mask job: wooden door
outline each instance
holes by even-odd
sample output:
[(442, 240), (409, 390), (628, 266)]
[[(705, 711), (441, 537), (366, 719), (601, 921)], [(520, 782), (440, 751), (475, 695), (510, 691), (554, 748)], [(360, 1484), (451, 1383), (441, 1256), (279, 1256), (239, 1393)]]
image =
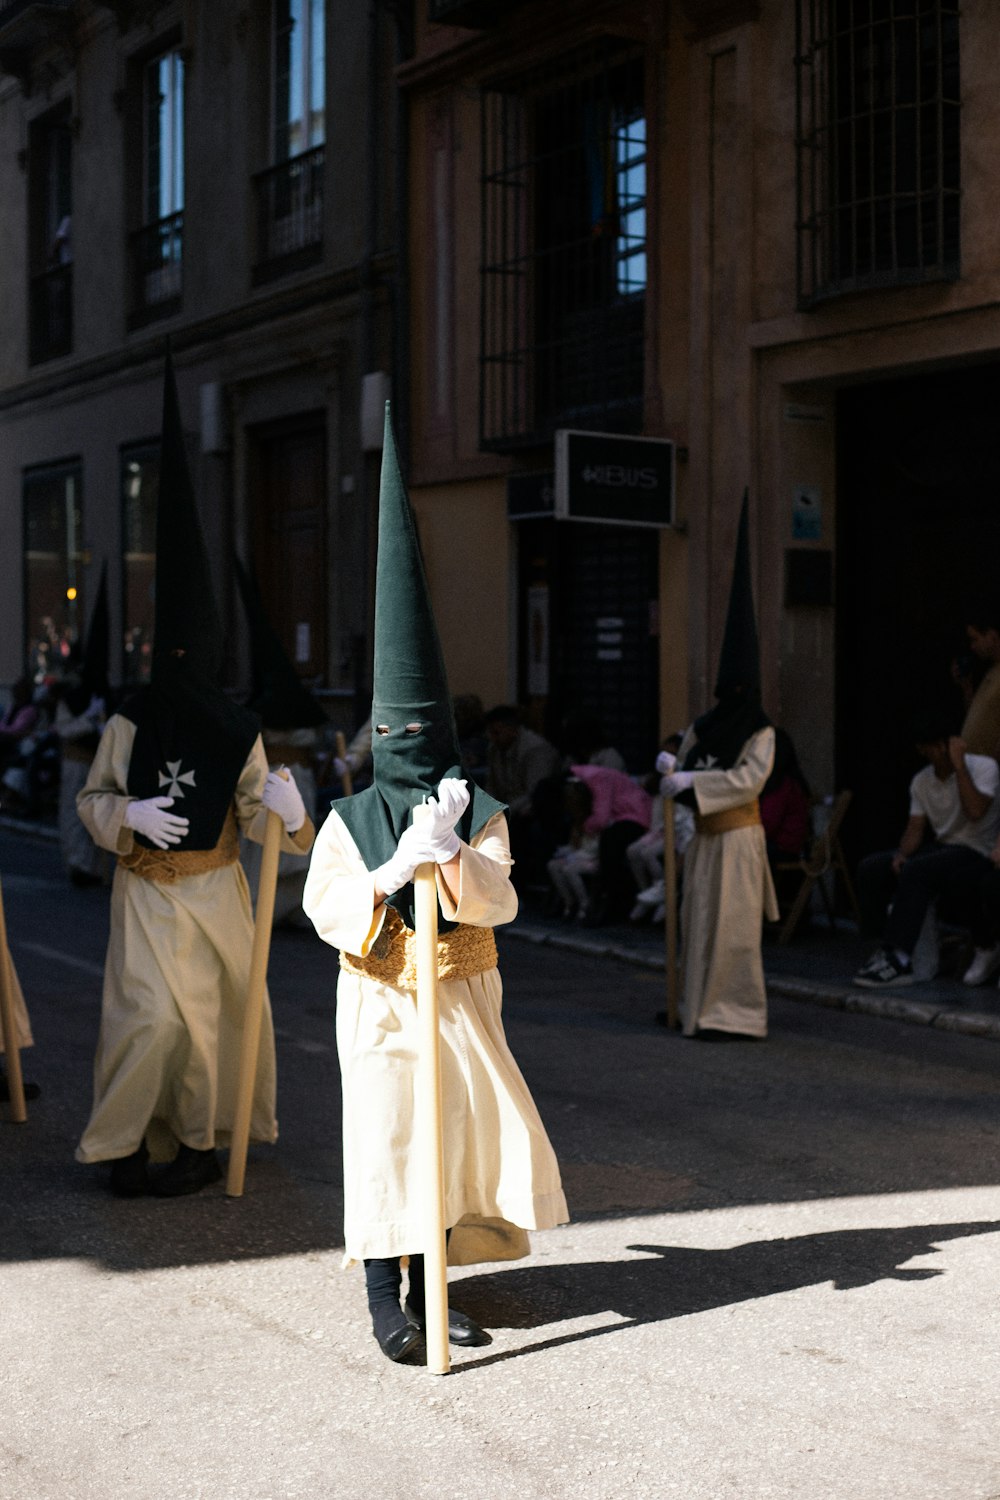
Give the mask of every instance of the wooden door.
[(325, 679), (327, 669), (326, 466), (325, 423), (322, 414), (310, 414), (256, 430), (252, 447), (254, 462), (253, 546), (255, 566), (266, 610), (300, 676), (309, 679)]

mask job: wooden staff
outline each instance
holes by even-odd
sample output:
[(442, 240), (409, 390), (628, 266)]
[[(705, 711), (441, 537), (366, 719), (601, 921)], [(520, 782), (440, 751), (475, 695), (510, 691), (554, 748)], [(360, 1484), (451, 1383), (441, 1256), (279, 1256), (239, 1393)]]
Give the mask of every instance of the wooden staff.
[[(268, 809), (258, 885), (253, 944), (238, 1071), (235, 1115), (231, 1136), (226, 1189), (228, 1196), (240, 1197), (243, 1192), (259, 1047), (274, 909), (282, 827), (281, 816)], [(280, 767), (277, 773), (288, 779), (288, 771)]]
[(345, 797), (351, 796), (353, 792), (353, 782), (351, 770), (347, 762), (347, 750), (345, 737), (343, 731), (337, 731), (335, 737), (336, 756), (345, 763), (345, 769), (341, 776), (342, 790)]
[(667, 1023), (670, 1028), (675, 1028), (679, 1025), (678, 1003), (677, 882), (675, 844), (675, 809), (673, 799), (665, 796), (663, 800), (664, 822), (664, 882), (667, 1000)]
[(19, 1040), (14, 1012), (12, 964), (8, 948), (2, 894), (0, 887), (0, 1024), (5, 1050), (6, 1068), (12, 1119), (19, 1124), (27, 1121), (27, 1114), (20, 1057)]
[[(433, 1374), (447, 1374), (449, 1368), (442, 1102), (439, 1013), (437, 986), (438, 901), (435, 863), (418, 866), (414, 879), (415, 895), (418, 1029), (418, 1061), (416, 1101), (415, 1140), (418, 1169), (416, 1176), (424, 1212), (425, 1330), (428, 1371)], [(426, 808), (418, 807), (413, 811), (415, 824), (426, 815)]]

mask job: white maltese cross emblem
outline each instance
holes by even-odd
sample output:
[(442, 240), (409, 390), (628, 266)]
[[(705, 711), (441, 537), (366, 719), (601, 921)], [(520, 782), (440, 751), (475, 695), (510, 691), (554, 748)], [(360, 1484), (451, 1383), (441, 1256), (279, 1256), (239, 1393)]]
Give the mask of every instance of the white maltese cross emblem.
[(195, 786), (195, 771), (180, 772), (182, 761), (166, 762), (168, 774), (158, 772), (158, 784), (161, 789), (166, 788), (167, 794), (174, 798), (184, 798), (182, 783), (191, 787)]

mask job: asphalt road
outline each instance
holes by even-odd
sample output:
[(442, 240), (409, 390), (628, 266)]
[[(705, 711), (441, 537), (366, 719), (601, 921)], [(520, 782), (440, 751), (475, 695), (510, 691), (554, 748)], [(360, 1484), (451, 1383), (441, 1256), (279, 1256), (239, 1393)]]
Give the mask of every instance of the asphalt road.
[(651, 1023), (663, 981), (652, 973), (500, 938), (508, 1031), (563, 1165), (573, 1224), (535, 1237), (529, 1261), (453, 1272), (462, 1305), (494, 1331), (491, 1348), (457, 1353), (447, 1379), (389, 1365), (370, 1336), (360, 1274), (340, 1270), (339, 1092), (333, 1030), (335, 956), (308, 934), (277, 934), (270, 981), (279, 1043), (279, 1145), (251, 1152), (245, 1197), (230, 1201), (220, 1185), (188, 1200), (119, 1202), (107, 1194), (103, 1170), (76, 1165), (72, 1152), (87, 1115), (107, 920), (107, 892), (69, 888), (52, 847), (0, 833), (0, 869), (12, 949), (29, 1003), (37, 1041), (24, 1070), (44, 1088), (25, 1126), (0, 1118), (0, 1500), (402, 1500), (407, 1497), (735, 1500), (1000, 1500), (996, 1268), (1000, 1259), (1000, 1161), (995, 1043), (777, 1000), (767, 1044), (706, 1045), (666, 1034)]

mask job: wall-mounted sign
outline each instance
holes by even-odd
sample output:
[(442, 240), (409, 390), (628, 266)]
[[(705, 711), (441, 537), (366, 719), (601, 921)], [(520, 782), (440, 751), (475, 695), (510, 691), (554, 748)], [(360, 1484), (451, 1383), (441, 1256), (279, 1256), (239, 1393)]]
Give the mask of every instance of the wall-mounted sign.
[(669, 440), (561, 429), (555, 433), (555, 514), (558, 519), (632, 526), (665, 527), (673, 524), (675, 443)]

